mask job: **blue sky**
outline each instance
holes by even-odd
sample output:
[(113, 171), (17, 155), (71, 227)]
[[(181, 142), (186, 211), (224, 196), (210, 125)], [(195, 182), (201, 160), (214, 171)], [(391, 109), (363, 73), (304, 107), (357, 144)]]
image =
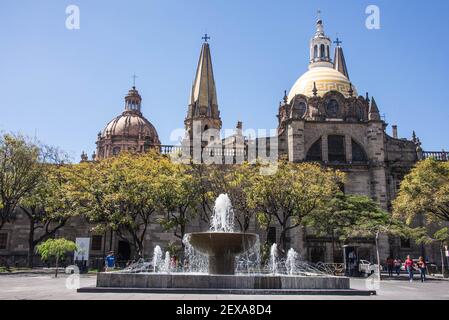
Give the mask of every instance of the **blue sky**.
[[(421, 139), (425, 150), (449, 150), (449, 98), (448, 71), (449, 35), (449, 1), (390, 1), (370, 0), (327, 1), (197, 0), (182, 1), (166, 0), (154, 1), (52, 0), (0, 0), (0, 130), (18, 132), (37, 137), (45, 143), (62, 147), (77, 161), (82, 150), (90, 154), (94, 151), (97, 134), (108, 121), (123, 111), (123, 98), (132, 84), (132, 73), (138, 74), (137, 86), (143, 98), (143, 113), (155, 126), (163, 143), (169, 143), (170, 131), (182, 127), (204, 32), (209, 32), (219, 102), (224, 128), (233, 128), (238, 120), (243, 121), (245, 128), (273, 128), (277, 126), (276, 111), (284, 90), (289, 90), (299, 76), (307, 70), (309, 38), (313, 35), (317, 8), (321, 9), (326, 33), (333, 38), (338, 34), (342, 41), (351, 79), (361, 95), (367, 91), (376, 98), (381, 113), (386, 115), (390, 133), (392, 124), (397, 124), (400, 137), (410, 138), (414, 129)], [(381, 30), (368, 30), (365, 26), (365, 9), (370, 3), (380, 7)], [(79, 5), (81, 13), (80, 30), (65, 29), (66, 7), (71, 4)]]

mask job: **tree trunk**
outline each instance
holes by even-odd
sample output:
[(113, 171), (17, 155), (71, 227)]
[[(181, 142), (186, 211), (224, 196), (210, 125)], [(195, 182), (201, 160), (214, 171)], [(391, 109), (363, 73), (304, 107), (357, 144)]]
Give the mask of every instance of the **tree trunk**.
[(33, 259), (35, 246), (34, 237), (35, 230), (34, 226), (34, 222), (31, 218), (30, 221), (30, 228), (28, 241), (29, 249), (28, 247), (27, 263), (29, 268), (33, 268)]
[(444, 259), (445, 261), (444, 247), (443, 243), (441, 243), (440, 248), (441, 257), (441, 261), (442, 275), (444, 279), (445, 276), (445, 263)]
[(59, 256), (56, 256), (56, 265), (55, 278), (59, 277), (58, 276), (59, 259)]
[(379, 232), (376, 232), (375, 241), (376, 252), (377, 260), (377, 265), (378, 277), (378, 281), (381, 281), (381, 272), (380, 265), (381, 267), (380, 261), (379, 244)]

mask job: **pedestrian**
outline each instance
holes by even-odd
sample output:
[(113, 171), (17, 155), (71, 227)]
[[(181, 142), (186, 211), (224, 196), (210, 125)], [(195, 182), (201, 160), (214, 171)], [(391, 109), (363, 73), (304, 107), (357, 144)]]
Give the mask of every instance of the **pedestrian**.
[(421, 256), (418, 261), (417, 263), (420, 274), (421, 280), (421, 282), (424, 282), (426, 279), (426, 270), (427, 266), (425, 261), (423, 257)]
[(105, 259), (105, 271), (113, 270), (115, 267), (115, 258), (113, 250), (112, 252), (111, 250)]
[(406, 260), (405, 263), (405, 268), (407, 272), (409, 277), (409, 281), (412, 282), (413, 282), (413, 271), (414, 263), (413, 259), (410, 258), (410, 255), (408, 255)]
[(386, 263), (388, 272), (388, 276), (391, 277), (393, 276), (394, 262), (393, 258), (390, 256), (386, 259)]
[(394, 266), (397, 277), (398, 276), (400, 275), (401, 268), (402, 264), (402, 260), (400, 258), (396, 258), (394, 261)]

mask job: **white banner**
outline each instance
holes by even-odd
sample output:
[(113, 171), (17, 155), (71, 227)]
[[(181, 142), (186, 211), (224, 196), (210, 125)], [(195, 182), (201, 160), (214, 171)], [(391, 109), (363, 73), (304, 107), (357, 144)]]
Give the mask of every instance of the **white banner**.
[(74, 252), (74, 260), (77, 261), (88, 261), (89, 257), (90, 242), (90, 238), (76, 238), (76, 245), (78, 246), (78, 250)]

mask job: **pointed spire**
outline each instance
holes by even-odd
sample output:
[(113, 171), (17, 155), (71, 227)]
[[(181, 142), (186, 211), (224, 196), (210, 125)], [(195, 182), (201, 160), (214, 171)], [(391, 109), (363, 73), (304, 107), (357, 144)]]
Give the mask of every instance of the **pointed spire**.
[(287, 104), (288, 100), (287, 92), (288, 91), (284, 90), (284, 95), (283, 100), (284, 104)]
[(205, 35), (198, 63), (195, 79), (192, 88), (190, 102), (192, 114), (189, 116), (199, 115), (208, 116), (214, 118), (219, 118), (217, 97), (210, 50), (209, 43), (206, 41), (211, 38)]
[(367, 91), (366, 94), (365, 100), (369, 103), (370, 101), (369, 94)]
[[(369, 106), (368, 119), (372, 121), (380, 121), (380, 114), (375, 100), (373, 96), (371, 102)], [(369, 101), (369, 100), (370, 99), (366, 100)], [(368, 99), (368, 96), (367, 97)]]
[(337, 44), (337, 45), (335, 49), (334, 58), (334, 69), (338, 71), (344, 75), (349, 79), (349, 75), (346, 64), (344, 56), (342, 47), (340, 45), (341, 42), (337, 37), (336, 41), (333, 42)]

